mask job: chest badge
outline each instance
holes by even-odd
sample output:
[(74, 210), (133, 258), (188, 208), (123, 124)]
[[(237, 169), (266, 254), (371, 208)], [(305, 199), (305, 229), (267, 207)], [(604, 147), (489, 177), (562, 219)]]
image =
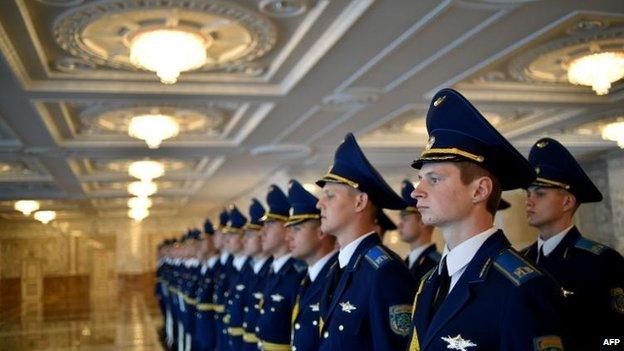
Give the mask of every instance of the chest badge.
[(357, 308), (348, 301), (347, 301), (345, 302), (340, 303), (341, 308), (343, 312), (350, 313)]
[(315, 303), (317, 304), (313, 304), (309, 305), (310, 309), (314, 312), (318, 312), (319, 310), (319, 303)]
[(466, 348), (478, 346), (469, 340), (465, 340), (458, 334), (457, 336), (453, 337), (448, 336), (446, 337), (442, 337), (441, 339), (446, 342), (448, 343), (447, 348), (447, 349), (464, 351), (468, 351)]
[(278, 294), (275, 294), (271, 295), (272, 302), (273, 301), (275, 302), (279, 302), (285, 299), (284, 298), (282, 295)]
[(241, 291), (245, 289), (245, 285), (241, 284), (237, 284), (239, 285), (236, 285), (236, 289), (237, 291)]

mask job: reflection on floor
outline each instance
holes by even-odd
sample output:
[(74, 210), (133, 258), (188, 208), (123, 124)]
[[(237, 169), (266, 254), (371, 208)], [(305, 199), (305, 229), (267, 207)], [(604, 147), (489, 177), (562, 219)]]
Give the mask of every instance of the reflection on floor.
[(117, 296), (90, 298), (88, 287), (88, 277), (45, 278), (44, 283), (44, 301), (31, 303), (20, 302), (19, 279), (7, 279), (0, 281), (0, 350), (124, 350), (133, 351), (162, 350), (158, 338), (157, 329), (162, 322), (156, 302), (153, 296), (153, 277), (147, 276), (131, 277), (121, 277)]

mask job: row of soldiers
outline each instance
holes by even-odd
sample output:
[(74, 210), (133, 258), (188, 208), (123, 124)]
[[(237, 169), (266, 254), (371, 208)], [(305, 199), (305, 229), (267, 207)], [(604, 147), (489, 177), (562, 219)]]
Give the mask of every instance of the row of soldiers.
[[(572, 220), (580, 204), (601, 201), (603, 196), (566, 148), (552, 138), (541, 138), (532, 148), (527, 161), (459, 92), (444, 88), (434, 96), (426, 119), (430, 138), (424, 151), (411, 165), (419, 170), (417, 187), (405, 180), (400, 195), (395, 193), (366, 158), (352, 134), (348, 134), (335, 153), (332, 167), (317, 183), (322, 189), (318, 199), (295, 180), (290, 181), (287, 194), (273, 184), (266, 197), (267, 210), (254, 198), (245, 217), (235, 205), (221, 212), (216, 230), (207, 219), (202, 231), (190, 231), (180, 240), (168, 240), (159, 247), (157, 294), (163, 312), (165, 343), (172, 350), (278, 350), (449, 350), (596, 350), (624, 335), (624, 259), (617, 251), (582, 236)], [(501, 229), (494, 228), (494, 215), (501, 206), (501, 191), (526, 188), (528, 222), (540, 232), (536, 242), (521, 252), (514, 250)], [(400, 210), (399, 234), (412, 247), (408, 257), (401, 258), (381, 243), (384, 230), (396, 228), (381, 209)], [(435, 226), (440, 230), (446, 244), (440, 254), (430, 240)]]

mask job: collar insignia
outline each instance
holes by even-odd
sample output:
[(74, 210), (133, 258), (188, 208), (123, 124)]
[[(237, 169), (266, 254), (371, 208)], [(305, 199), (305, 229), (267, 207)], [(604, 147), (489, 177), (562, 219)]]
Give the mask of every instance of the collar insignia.
[(271, 297), (272, 301), (277, 302), (279, 302), (283, 300), (285, 298), (282, 295), (278, 294), (275, 294), (271, 295)]

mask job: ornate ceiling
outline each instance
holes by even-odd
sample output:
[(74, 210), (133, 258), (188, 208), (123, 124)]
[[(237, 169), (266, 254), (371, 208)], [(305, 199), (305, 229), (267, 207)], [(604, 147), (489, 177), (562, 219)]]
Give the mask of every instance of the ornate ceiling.
[[(235, 200), (244, 209), (251, 194), (263, 198), (268, 183), (284, 184), (291, 176), (310, 183), (330, 166), (333, 150), (348, 130), (356, 133), (372, 162), (398, 187), (400, 178), (415, 175), (408, 165), (420, 153), (427, 140), (424, 118), (431, 97), (441, 86), (460, 89), (524, 153), (540, 135), (558, 138), (583, 160), (622, 154), (615, 142), (601, 140), (600, 131), (604, 124), (624, 117), (624, 83), (616, 82), (607, 95), (597, 96), (590, 88), (568, 84), (565, 72), (571, 60), (591, 52), (624, 49), (624, 7), (621, 0), (602, 1), (398, 0), (232, 0), (8, 0), (0, 2), (0, 216), (12, 219), (24, 218), (12, 209), (12, 199), (42, 199), (42, 209), (58, 210), (60, 219), (126, 217), (127, 185), (134, 179), (126, 172), (131, 161), (151, 159), (163, 162), (167, 173), (156, 181), (159, 190), (153, 198), (151, 217), (202, 217)], [(154, 74), (131, 64), (129, 42), (139, 34), (160, 26), (173, 26), (200, 35), (207, 48), (207, 63), (194, 71), (182, 72), (176, 84), (164, 85)], [(172, 114), (181, 127), (178, 136), (164, 141), (159, 149), (149, 149), (144, 142), (127, 136), (130, 117), (144, 113)]]

